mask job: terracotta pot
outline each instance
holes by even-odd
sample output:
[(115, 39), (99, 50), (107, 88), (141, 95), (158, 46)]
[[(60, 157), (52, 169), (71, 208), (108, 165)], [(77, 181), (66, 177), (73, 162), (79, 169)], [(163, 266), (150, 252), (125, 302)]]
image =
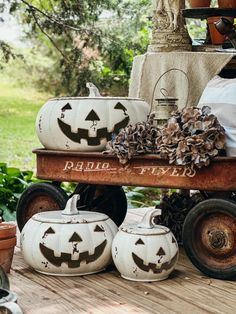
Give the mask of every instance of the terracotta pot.
[(12, 224), (6, 223), (1, 223), (0, 226), (0, 240), (4, 239), (8, 239), (16, 236), (16, 226)]
[(202, 7), (209, 7), (211, 2), (211, 0), (188, 0), (189, 3), (191, 8)]
[(236, 8), (236, 0), (218, 0), (218, 4), (219, 8)]
[(0, 264), (5, 271), (5, 272), (9, 273), (12, 262), (14, 252), (14, 248), (16, 244), (16, 226), (12, 224), (8, 224), (2, 223), (0, 225)]
[[(214, 17), (210, 17), (207, 19), (208, 27), (209, 25), (209, 30), (211, 38), (212, 44), (218, 45), (223, 44), (226, 38), (226, 36), (221, 34), (217, 29), (215, 26), (215, 23), (220, 20), (221, 17), (220, 16), (216, 16)], [(233, 17), (224, 17), (233, 23), (234, 19)]]
[(218, 45), (223, 44), (225, 40), (225, 36), (219, 33), (217, 29), (216, 28), (214, 23), (218, 21), (221, 18), (218, 16), (214, 16), (216, 17), (209, 17), (207, 20), (207, 21), (209, 28), (210, 35), (212, 44), (214, 45)]

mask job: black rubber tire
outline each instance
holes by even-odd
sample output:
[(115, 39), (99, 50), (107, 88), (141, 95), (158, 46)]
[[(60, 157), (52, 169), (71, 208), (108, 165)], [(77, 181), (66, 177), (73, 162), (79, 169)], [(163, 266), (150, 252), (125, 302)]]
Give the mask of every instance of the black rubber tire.
[(42, 182), (44, 183), (36, 183), (29, 186), (22, 194), (18, 202), (16, 209), (16, 217), (18, 226), (20, 231), (22, 230), (26, 222), (35, 214), (39, 212), (64, 209), (66, 205), (68, 198), (66, 192), (57, 185), (54, 185), (50, 183)]
[(107, 215), (115, 222), (117, 226), (120, 226), (124, 220), (127, 212), (127, 202), (126, 195), (122, 187), (118, 186), (96, 185), (79, 184), (75, 190), (74, 194), (80, 194), (80, 199), (76, 205), (81, 209), (103, 213)]
[[(236, 203), (230, 200), (216, 199), (208, 199), (197, 204), (188, 214), (184, 222), (183, 229), (183, 245), (187, 255), (193, 264), (203, 273), (213, 278), (228, 280), (236, 279), (236, 265), (235, 261), (236, 257)], [(223, 232), (223, 240), (225, 241), (218, 246), (218, 239), (217, 237), (216, 245), (209, 240), (210, 246), (205, 240), (206, 239), (205, 235), (208, 235), (208, 239), (210, 239), (211, 234), (210, 230), (206, 232), (211, 227), (214, 232)], [(231, 239), (229, 251), (222, 251), (228, 247), (226, 244), (229, 243), (229, 239)], [(227, 233), (224, 233), (225, 229), (222, 228), (224, 223), (227, 228)], [(227, 261), (229, 262), (227, 266)]]

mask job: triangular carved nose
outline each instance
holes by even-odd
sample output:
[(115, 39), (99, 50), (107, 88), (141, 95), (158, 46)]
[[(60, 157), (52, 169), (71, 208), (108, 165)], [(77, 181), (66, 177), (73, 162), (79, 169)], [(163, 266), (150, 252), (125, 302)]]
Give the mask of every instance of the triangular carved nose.
[(81, 242), (82, 240), (80, 236), (79, 236), (75, 231), (69, 240), (69, 242)]
[(100, 119), (97, 114), (94, 110), (91, 110), (87, 116), (85, 120), (88, 121), (100, 121)]
[(163, 248), (161, 246), (157, 253), (158, 256), (162, 256), (166, 255), (166, 254)]

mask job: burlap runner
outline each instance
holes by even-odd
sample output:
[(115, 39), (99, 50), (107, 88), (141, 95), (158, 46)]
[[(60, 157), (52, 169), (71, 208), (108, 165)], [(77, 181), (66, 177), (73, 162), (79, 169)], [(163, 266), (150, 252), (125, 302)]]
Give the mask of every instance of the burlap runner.
[(137, 97), (146, 100), (154, 109), (155, 98), (163, 97), (160, 91), (161, 88), (165, 88), (168, 92), (169, 96), (179, 98), (178, 105), (180, 109), (186, 105), (190, 106), (197, 105), (199, 99), (208, 81), (221, 71), (236, 53), (198, 52), (161, 52), (159, 53), (147, 53), (143, 55), (135, 57), (133, 64), (129, 94), (130, 97)]

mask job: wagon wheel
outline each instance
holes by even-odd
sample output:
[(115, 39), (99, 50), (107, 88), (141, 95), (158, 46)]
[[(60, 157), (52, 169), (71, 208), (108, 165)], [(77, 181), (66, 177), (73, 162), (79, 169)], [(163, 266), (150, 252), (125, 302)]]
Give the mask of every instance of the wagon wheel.
[(39, 212), (54, 210), (64, 209), (67, 201), (68, 197), (65, 191), (58, 186), (48, 183), (37, 183), (33, 184), (23, 192), (18, 202), (16, 210), (16, 216), (19, 229), (22, 230), (26, 222), (35, 214)]
[(236, 278), (236, 204), (231, 201), (220, 199), (209, 199), (197, 204), (188, 214), (185, 220), (183, 228), (183, 243), (186, 253), (194, 265), (202, 272), (211, 277), (219, 279), (232, 279)]
[(125, 193), (121, 186), (96, 185), (78, 184), (75, 190), (74, 194), (80, 194), (80, 199), (77, 204), (77, 205), (81, 207), (85, 206), (84, 209), (91, 211), (100, 212), (106, 214), (115, 222), (117, 226), (121, 225), (126, 215), (127, 209), (127, 201)]

